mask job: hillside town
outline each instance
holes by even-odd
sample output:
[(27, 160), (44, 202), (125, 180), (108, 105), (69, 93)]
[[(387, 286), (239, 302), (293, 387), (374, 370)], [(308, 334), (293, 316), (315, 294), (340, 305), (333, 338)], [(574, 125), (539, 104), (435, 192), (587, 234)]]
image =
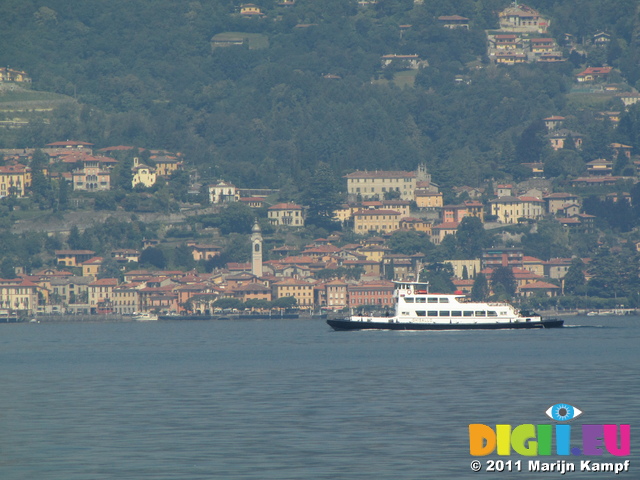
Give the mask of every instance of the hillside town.
[[(412, 170), (335, 168), (327, 180), (326, 196), (335, 195), (328, 211), (319, 211), (320, 197), (303, 202), (305, 185), (289, 188), (256, 188), (228, 180), (236, 171), (219, 177), (181, 152), (130, 145), (98, 147), (87, 138), (0, 149), (0, 198), (16, 233), (28, 222), (29, 210), (51, 210), (65, 217), (54, 230), (36, 222), (30, 228), (47, 234), (58, 248), (50, 248), (33, 268), (7, 260), (0, 283), (0, 309), (7, 314), (131, 314), (144, 311), (169, 315), (203, 315), (227, 309), (267, 310), (293, 308), (309, 312), (388, 308), (392, 300), (393, 281), (423, 280), (435, 271), (445, 272), (445, 286), (466, 294), (557, 307), (562, 297), (577, 294), (575, 274), (583, 287), (593, 278), (591, 255), (565, 248), (563, 257), (548, 252), (535, 257), (523, 241), (540, 230), (550, 230), (566, 244), (588, 237), (594, 246), (604, 244), (606, 209), (636, 208), (640, 158), (634, 145), (602, 140), (597, 131), (613, 132), (637, 110), (640, 94), (614, 66), (582, 64), (583, 58), (604, 56), (615, 40), (608, 32), (596, 31), (579, 39), (568, 33), (562, 39), (549, 36), (552, 21), (531, 7), (515, 2), (498, 13), (497, 28), (486, 30), (486, 56), (470, 68), (514, 70), (516, 65), (561, 64), (576, 62), (568, 92), (578, 94), (604, 108), (556, 113), (536, 120), (522, 131), (514, 152), (505, 147), (506, 162), (530, 156), (536, 161), (522, 161), (494, 178), (487, 174), (473, 184), (456, 181), (473, 162), (471, 156), (443, 173), (450, 178), (444, 187), (433, 181), (429, 154)], [(157, 236), (141, 238), (127, 248), (78, 249), (70, 240), (94, 226), (73, 221), (74, 211), (102, 212), (177, 215), (171, 221), (155, 218)], [(209, 227), (186, 225), (188, 216), (210, 215), (218, 219), (239, 206), (253, 218), (250, 227), (233, 231), (249, 240), (237, 258), (228, 259), (229, 244), (235, 242), (213, 221)], [(379, 74), (387, 80), (408, 70), (418, 78), (431, 67), (430, 60), (417, 54), (389, 53), (379, 57)], [(238, 47), (259, 50), (267, 46), (260, 34), (218, 33), (211, 40), (212, 52)], [(1, 90), (28, 89), (32, 81), (29, 72), (9, 67), (0, 68)], [(176, 248), (188, 253), (189, 268), (168, 270), (148, 258)], [(473, 20), (453, 12), (435, 18), (439, 27), (452, 34), (470, 32)], [(244, 3), (233, 14), (250, 22), (264, 22), (266, 15), (259, 6)], [(0, 127), (8, 131), (33, 129), (31, 120), (15, 117), (2, 119)], [(631, 238), (618, 238), (613, 248), (640, 250), (640, 243)], [(455, 87), (472, 86), (471, 74), (453, 76)], [(6, 112), (16, 115), (38, 111), (10, 104)], [(400, 38), (411, 35), (413, 24), (399, 24)], [(470, 235), (480, 242), (473, 249), (460, 246)], [(294, 30), (308, 30), (316, 24), (292, 24)], [(322, 79), (340, 81), (342, 76), (325, 72)], [(496, 280), (507, 271), (507, 289)], [(412, 246), (399, 245), (398, 238), (415, 242)], [(316, 174), (307, 173), (304, 183), (312, 183)], [(360, 8), (371, 8), (376, 2), (361, 2)], [(572, 269), (575, 277), (566, 285), (565, 278)], [(170, 237), (171, 229), (179, 231), (180, 238)], [(289, 9), (295, 2), (284, 2), (280, 7)], [(43, 118), (40, 127), (51, 122)]]
[[(1, 279), (0, 308), (28, 315), (58, 313), (111, 313), (125, 315), (142, 312), (169, 314), (211, 314), (226, 305), (255, 309), (295, 307), (304, 311), (335, 311), (351, 308), (388, 308), (392, 302), (393, 281), (417, 280), (430, 261), (423, 253), (406, 254), (394, 253), (387, 241), (396, 232), (417, 232), (434, 245), (441, 245), (457, 235), (460, 226), (471, 218), (489, 230), (512, 225), (532, 225), (546, 218), (570, 232), (593, 233), (596, 229), (595, 216), (583, 212), (583, 195), (552, 190), (552, 183), (541, 175), (519, 184), (490, 183), (486, 188), (454, 187), (459, 203), (444, 205), (443, 196), (423, 163), (414, 171), (356, 171), (343, 176), (344, 203), (333, 212), (333, 217), (344, 229), (304, 245), (280, 245), (265, 253), (261, 229), (256, 219), (251, 235), (251, 262), (230, 262), (210, 272), (136, 269), (144, 249), (162, 247), (162, 239), (147, 239), (136, 249), (116, 249), (106, 252), (66, 249), (56, 250), (50, 267), (28, 272), (16, 269), (17, 277)], [(479, 274), (491, 279), (495, 268), (506, 267), (514, 274), (516, 298), (563, 296), (564, 279), (575, 258), (551, 258), (546, 260), (524, 255), (522, 247), (502, 245), (483, 249), (478, 257), (443, 260), (451, 269), (455, 289), (469, 295)], [(69, 184), (71, 191), (95, 193), (109, 190), (111, 174), (119, 161), (107, 154), (133, 149), (121, 146), (103, 148), (94, 152), (92, 143), (81, 141), (61, 141), (46, 145), (41, 150), (47, 157), (50, 170), (60, 170), (56, 178)], [(267, 214), (266, 221), (276, 231), (301, 232), (309, 206), (289, 202), (269, 203), (270, 190), (250, 190), (222, 180), (206, 186), (209, 205), (219, 211), (237, 203)], [(33, 195), (30, 162), (37, 148), (1, 151), (6, 162), (0, 169), (0, 192), (17, 199)], [(135, 157), (131, 167), (131, 185), (149, 188), (161, 178), (171, 181), (171, 174), (185, 167), (179, 153), (150, 151), (148, 166)], [(622, 156), (634, 170), (639, 161), (626, 145), (610, 144), (611, 159), (597, 159), (589, 164), (586, 176), (573, 179), (573, 185), (589, 189), (615, 184), (624, 178), (612, 175), (613, 163)], [(196, 239), (184, 242), (196, 262), (211, 260), (222, 253), (219, 235), (212, 234), (209, 244)], [(562, 116), (545, 118), (551, 148), (562, 149)], [(100, 276), (106, 253), (121, 268), (122, 279)], [(345, 243), (343, 238), (348, 230), (360, 239), (357, 243)], [(581, 258), (583, 265), (589, 264), (590, 258)], [(578, 143), (581, 137), (574, 135), (571, 140)], [(635, 173), (626, 179), (636, 181)]]

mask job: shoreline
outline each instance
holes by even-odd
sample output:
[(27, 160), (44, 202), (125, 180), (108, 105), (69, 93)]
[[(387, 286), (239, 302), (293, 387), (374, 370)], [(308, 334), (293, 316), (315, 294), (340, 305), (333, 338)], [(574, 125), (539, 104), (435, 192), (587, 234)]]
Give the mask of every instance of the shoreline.
[[(130, 322), (141, 323), (150, 323), (136, 320), (132, 315), (112, 314), (83, 314), (81, 315), (38, 315), (22, 318), (13, 318), (9, 321), (0, 323), (126, 323)], [(223, 321), (246, 320), (266, 320), (273, 319), (296, 320), (302, 320), (325, 319), (327, 316), (319, 315), (314, 315), (306, 313), (297, 313), (295, 314), (276, 314), (272, 315), (264, 314), (224, 314), (202, 315), (158, 315), (158, 321)]]

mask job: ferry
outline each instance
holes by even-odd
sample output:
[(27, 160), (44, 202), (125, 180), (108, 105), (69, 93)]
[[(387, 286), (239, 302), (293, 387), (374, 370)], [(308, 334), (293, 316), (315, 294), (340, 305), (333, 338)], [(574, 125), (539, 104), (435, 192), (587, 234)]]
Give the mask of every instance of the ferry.
[(505, 302), (471, 302), (460, 291), (453, 294), (441, 294), (429, 293), (428, 283), (414, 282), (395, 282), (394, 295), (395, 311), (384, 316), (363, 315), (359, 314), (340, 319), (328, 319), (327, 323), (335, 330), (361, 330), (370, 329), (393, 330), (445, 330), (490, 329), (557, 328), (563, 326), (564, 321), (557, 319), (542, 319), (539, 314), (518, 311), (515, 307)]

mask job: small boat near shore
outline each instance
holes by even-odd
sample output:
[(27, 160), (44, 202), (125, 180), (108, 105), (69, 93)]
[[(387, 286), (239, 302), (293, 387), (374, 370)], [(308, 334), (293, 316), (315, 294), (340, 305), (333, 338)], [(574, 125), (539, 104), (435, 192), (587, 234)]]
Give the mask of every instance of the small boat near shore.
[(136, 321), (157, 321), (158, 319), (158, 315), (148, 312), (136, 312), (138, 313), (134, 313), (132, 319)]
[(428, 292), (428, 283), (414, 282), (395, 282), (394, 295), (395, 311), (384, 316), (364, 315), (360, 314), (338, 319), (328, 319), (327, 323), (335, 330), (361, 330), (370, 329), (393, 330), (451, 330), (560, 328), (565, 322), (560, 319), (544, 319), (538, 314), (518, 311), (515, 307), (505, 302), (476, 302), (468, 301), (464, 294), (433, 294)]

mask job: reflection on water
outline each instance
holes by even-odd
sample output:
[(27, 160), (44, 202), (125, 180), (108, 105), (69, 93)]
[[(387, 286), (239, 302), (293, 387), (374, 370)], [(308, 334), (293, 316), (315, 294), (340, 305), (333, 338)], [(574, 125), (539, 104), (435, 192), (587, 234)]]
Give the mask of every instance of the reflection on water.
[[(638, 341), (640, 318), (569, 318), (566, 323), (588, 327), (544, 331), (448, 332), (334, 332), (318, 321), (159, 322), (152, 324), (117, 324), (1, 325), (0, 347), (0, 479), (274, 479), (356, 479), (491, 478), (490, 473), (471, 473), (466, 426), (470, 423), (498, 424), (548, 423), (544, 411), (552, 404), (564, 402), (578, 406), (584, 413), (579, 422), (640, 424), (637, 400), (640, 394)], [(632, 433), (632, 465), (639, 460)], [(513, 478), (539, 478), (539, 474), (520, 473)], [(571, 473), (571, 478), (596, 478), (591, 474)]]

